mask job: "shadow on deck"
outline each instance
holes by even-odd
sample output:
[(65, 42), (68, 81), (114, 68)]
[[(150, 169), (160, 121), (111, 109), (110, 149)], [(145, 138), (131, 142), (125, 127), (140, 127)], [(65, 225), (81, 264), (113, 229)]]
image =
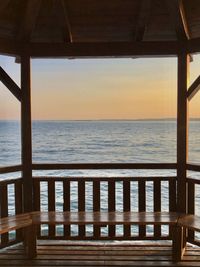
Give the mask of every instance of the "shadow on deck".
[(38, 241), (38, 255), (36, 259), (32, 260), (28, 260), (25, 255), (22, 244), (13, 246), (0, 251), (0, 266), (61, 266), (59, 267), (66, 266), (200, 266), (200, 248), (192, 246), (188, 244), (183, 260), (178, 263), (173, 263), (171, 259), (171, 245), (169, 241), (157, 242), (133, 242), (135, 243), (127, 242), (117, 242), (113, 243), (109, 242), (75, 242), (53, 241)]

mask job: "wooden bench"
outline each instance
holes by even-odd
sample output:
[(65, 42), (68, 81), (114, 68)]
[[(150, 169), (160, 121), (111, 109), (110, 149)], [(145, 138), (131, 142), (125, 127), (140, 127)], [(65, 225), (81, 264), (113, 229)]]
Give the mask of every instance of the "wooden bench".
[[(169, 212), (108, 212), (33, 212), (32, 215), (33, 225), (35, 226), (43, 224), (54, 225), (59, 224), (68, 225), (73, 224), (78, 225), (82, 225), (91, 224), (95, 226), (108, 225), (168, 225), (174, 228), (172, 232), (176, 233), (176, 229), (177, 223), (179, 216), (177, 213)], [(173, 241), (172, 246), (172, 256), (175, 261), (178, 257), (176, 256), (178, 247), (176, 235), (173, 235), (172, 240)], [(32, 250), (32, 255), (36, 256), (37, 254), (36, 245), (33, 252)], [(36, 242), (33, 243), (36, 244)]]
[(3, 234), (8, 232), (11, 231), (19, 229), (24, 229), (24, 237), (25, 243), (24, 241), (25, 248), (28, 258), (32, 258), (36, 255), (31, 254), (34, 252), (36, 244), (35, 241), (35, 237), (36, 236), (32, 235), (33, 230), (32, 215), (29, 213), (23, 213), (25, 214), (20, 214), (13, 216), (6, 217), (4, 218), (0, 218), (0, 234)]
[(25, 249), (29, 258), (33, 258), (37, 256), (37, 237), (36, 230), (37, 226), (42, 224), (55, 225), (59, 224), (68, 225), (72, 224), (79, 225), (84, 225), (91, 224), (95, 226), (110, 225), (169, 225), (172, 229), (172, 257), (174, 261), (180, 261), (183, 253), (183, 248), (182, 244), (183, 236), (183, 228), (186, 228), (200, 231), (200, 218), (198, 217), (187, 215), (181, 215), (175, 212), (37, 212), (33, 212), (12, 216), (0, 219), (0, 234), (15, 230), (22, 228), (24, 229), (25, 239)]
[(176, 234), (177, 238), (179, 247), (177, 251), (178, 251), (177, 256), (177, 261), (180, 261), (182, 258), (184, 254), (185, 248), (186, 243), (184, 239), (185, 231), (186, 229), (200, 232), (200, 217), (195, 215), (187, 214), (185, 215), (181, 215), (178, 220), (176, 231), (178, 232)]

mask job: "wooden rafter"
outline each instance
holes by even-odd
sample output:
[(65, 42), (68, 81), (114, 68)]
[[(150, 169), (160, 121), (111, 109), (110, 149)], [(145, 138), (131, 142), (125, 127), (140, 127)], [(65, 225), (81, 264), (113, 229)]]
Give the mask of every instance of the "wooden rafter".
[(136, 24), (136, 30), (134, 36), (134, 40), (137, 41), (142, 41), (144, 36), (145, 30), (146, 29), (150, 14), (151, 4), (151, 0), (141, 0), (139, 8), (139, 13), (138, 18)]
[(66, 2), (63, 0), (59, 0), (59, 2), (61, 10), (60, 15), (62, 17), (60, 17), (63, 27), (64, 40), (65, 42), (69, 42), (72, 43), (73, 41), (72, 35), (71, 26), (68, 13), (68, 9), (66, 5)]
[(32, 32), (35, 26), (36, 22), (39, 12), (41, 4), (41, 0), (28, 0), (24, 15), (22, 18), (20, 27), (17, 35), (17, 39), (24, 42), (29, 42), (31, 37)]
[(185, 13), (185, 9), (182, 0), (166, 0), (166, 4), (169, 12), (170, 18), (175, 28), (178, 40), (182, 41), (191, 39), (190, 38), (190, 33), (188, 25), (187, 20)]
[(10, 0), (3, 0), (5, 1), (0, 1), (0, 11), (3, 11), (7, 6)]
[(9, 90), (20, 102), (21, 100), (21, 89), (19, 87), (11, 78), (4, 70), (1, 66), (0, 68), (0, 80)]
[(200, 76), (197, 77), (197, 78), (189, 88), (187, 94), (188, 100), (191, 100), (198, 91), (199, 91), (200, 87)]

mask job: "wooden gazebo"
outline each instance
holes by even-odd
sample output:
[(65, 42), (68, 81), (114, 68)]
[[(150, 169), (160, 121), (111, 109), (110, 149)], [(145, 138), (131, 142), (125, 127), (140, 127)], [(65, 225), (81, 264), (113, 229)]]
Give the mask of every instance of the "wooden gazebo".
[[(169, 192), (169, 211), (187, 214), (195, 214), (195, 185), (200, 183), (198, 179), (187, 177), (187, 170), (200, 172), (200, 166), (193, 165), (187, 163), (188, 133), (188, 102), (197, 93), (200, 83), (199, 76), (189, 88), (188, 81), (188, 69), (193, 54), (200, 52), (200, 0), (100, 0), (0, 0), (0, 54), (12, 56), (16, 58), (17, 63), (21, 64), (21, 86), (19, 87), (0, 66), (0, 80), (21, 103), (22, 164), (18, 166), (6, 166), (0, 168), (0, 174), (15, 172), (19, 172), (19, 178), (0, 181), (0, 217), (8, 217), (8, 185), (13, 184), (15, 188), (15, 206), (16, 214), (40, 210), (40, 185), (44, 180), (48, 185), (48, 211), (55, 211), (55, 184), (59, 181), (63, 183), (63, 211), (70, 211), (70, 182), (76, 181), (78, 186), (78, 211), (85, 211), (85, 181), (93, 182), (93, 211), (100, 211), (100, 183), (103, 181), (108, 183), (108, 211), (115, 211), (115, 182), (123, 181), (123, 211), (130, 211), (130, 185), (132, 180), (138, 183), (138, 211), (143, 213), (146, 209), (146, 181), (152, 181), (154, 186), (154, 212), (161, 212), (161, 182), (167, 180)], [(149, 57), (176, 57), (178, 62), (177, 79), (177, 161), (173, 163), (137, 164), (132, 163), (118, 164), (107, 163), (103, 164), (55, 164), (33, 164), (32, 158), (31, 109), (31, 75), (30, 64), (31, 58), (101, 58), (116, 57), (120, 58)], [(96, 178), (88, 177), (84, 179), (65, 177), (32, 177), (32, 170), (50, 170), (82, 169), (173, 169), (177, 171), (176, 177), (126, 177)], [(80, 225), (78, 237), (70, 236), (70, 227), (65, 225), (62, 237), (56, 237), (55, 226), (51, 225), (45, 239), (82, 240), (111, 240), (115, 239), (124, 240), (164, 240), (169, 238), (162, 236), (160, 224), (155, 226), (153, 238), (146, 237), (145, 225), (139, 225), (139, 232), (137, 237), (132, 238), (129, 225), (124, 227), (124, 237), (115, 237), (115, 226), (109, 226), (108, 237), (101, 237), (100, 226), (94, 226), (94, 233), (93, 238), (86, 236), (85, 225)], [(14, 240), (9, 240), (9, 234), (5, 233), (1, 235), (1, 247), (4, 248), (22, 241), (24, 237), (19, 229)], [(189, 231), (184, 235), (191, 244), (200, 244), (195, 238), (194, 229)], [(0, 265), (11, 264), (3, 259), (0, 253)], [(38, 238), (44, 239), (38, 230)], [(200, 256), (196, 263), (200, 265)], [(144, 264), (148, 265), (148, 261)]]

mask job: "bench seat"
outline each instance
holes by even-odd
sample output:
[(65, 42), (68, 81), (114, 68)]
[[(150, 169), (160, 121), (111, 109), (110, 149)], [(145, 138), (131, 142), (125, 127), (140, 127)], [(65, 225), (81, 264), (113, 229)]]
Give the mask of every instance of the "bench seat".
[(184, 227), (190, 230), (192, 230), (200, 232), (200, 217), (195, 215), (187, 214), (189, 215), (180, 216), (179, 221), (178, 219), (178, 224), (180, 227)]
[(116, 224), (129, 225), (133, 224), (142, 225), (152, 224), (155, 225), (173, 225), (177, 223), (179, 216), (176, 212), (33, 212), (32, 215), (33, 224), (39, 225), (40, 224), (46, 224), (50, 225), (61, 224), (67, 225), (71, 224), (84, 225), (89, 224), (93, 224), (97, 226), (100, 225), (118, 225)]
[(37, 254), (36, 238), (37, 239), (36, 229), (38, 225), (44, 224), (53, 225), (59, 224), (68, 225), (73, 224), (80, 225), (84, 225), (91, 224), (95, 226), (108, 225), (168, 225), (173, 228), (172, 243), (172, 256), (175, 261), (180, 259), (182, 248), (179, 243), (182, 237), (181, 231), (182, 225), (178, 227), (178, 222), (180, 218), (184, 218), (181, 214), (174, 212), (102, 212), (87, 212), (89, 211), (81, 212), (42, 212), (38, 211), (25, 214), (16, 215), (0, 219), (0, 234), (2, 234), (15, 229), (24, 228), (25, 240), (25, 247), (29, 258), (34, 258)]
[(30, 213), (26, 213), (24, 214), (20, 214), (3, 218), (0, 219), (0, 234), (2, 234), (6, 233), (10, 231), (16, 230), (18, 229), (27, 227), (32, 225), (32, 218)]

